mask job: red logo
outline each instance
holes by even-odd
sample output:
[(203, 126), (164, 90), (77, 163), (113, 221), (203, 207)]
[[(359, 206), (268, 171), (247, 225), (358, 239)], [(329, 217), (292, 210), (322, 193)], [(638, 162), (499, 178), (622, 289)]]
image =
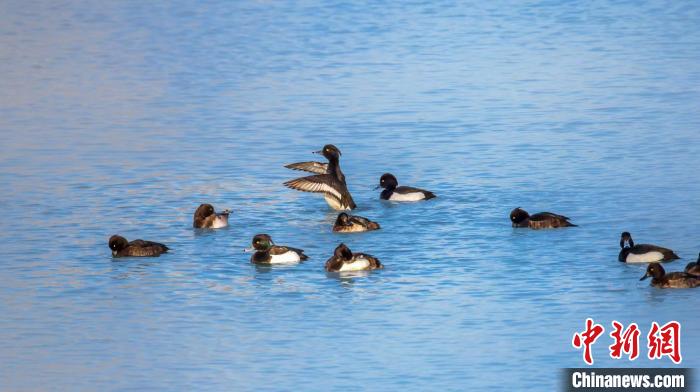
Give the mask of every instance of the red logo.
[(572, 340), (573, 347), (579, 349), (583, 346), (584, 350), (583, 356), (584, 360), (588, 365), (592, 365), (593, 361), (591, 347), (604, 331), (604, 327), (598, 324), (594, 324), (593, 319), (589, 318), (586, 321), (586, 330), (580, 334), (579, 333), (575, 333)]
[[(677, 364), (681, 363), (682, 357), (680, 347), (680, 322), (672, 321), (660, 326), (657, 322), (653, 322), (647, 336), (648, 358), (652, 361), (666, 356)], [(629, 360), (635, 360), (639, 355), (639, 337), (641, 333), (637, 324), (632, 322), (626, 329), (620, 322), (612, 321), (613, 330), (609, 336), (615, 341), (609, 347), (610, 358), (621, 359), (623, 354), (627, 355)], [(583, 359), (589, 365), (593, 364), (592, 346), (605, 330), (602, 325), (594, 323), (593, 319), (587, 317), (585, 331), (573, 333), (572, 346), (577, 349), (583, 348)]]
[(679, 364), (682, 360), (680, 349), (680, 323), (672, 320), (660, 328), (657, 322), (652, 322), (651, 330), (648, 335), (648, 346), (649, 350), (648, 355), (649, 359), (659, 359), (667, 355), (674, 363)]
[(639, 338), (640, 332), (636, 323), (631, 324), (623, 331), (623, 325), (616, 321), (612, 321), (614, 331), (609, 334), (616, 341), (611, 345), (609, 346), (611, 359), (612, 358), (620, 359), (623, 352), (629, 356), (629, 360), (635, 360), (639, 354)]

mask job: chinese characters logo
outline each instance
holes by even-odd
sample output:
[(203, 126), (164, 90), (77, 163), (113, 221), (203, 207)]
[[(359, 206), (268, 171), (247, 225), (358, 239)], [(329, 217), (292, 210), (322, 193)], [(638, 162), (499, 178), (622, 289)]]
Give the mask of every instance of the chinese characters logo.
[[(647, 338), (647, 355), (650, 360), (660, 359), (665, 356), (669, 358), (676, 364), (681, 363), (682, 359), (680, 348), (681, 325), (676, 321), (671, 321), (661, 326), (656, 322), (652, 322)], [(632, 323), (626, 328), (620, 323), (612, 320), (613, 331), (609, 334), (614, 343), (608, 347), (611, 358), (620, 359), (623, 355), (627, 355), (629, 360), (634, 361), (639, 355), (639, 337), (641, 333), (637, 323)], [(572, 340), (572, 346), (577, 349), (583, 348), (583, 359), (589, 365), (593, 364), (592, 346), (604, 332), (605, 328), (588, 317), (585, 326), (585, 330), (574, 334)]]

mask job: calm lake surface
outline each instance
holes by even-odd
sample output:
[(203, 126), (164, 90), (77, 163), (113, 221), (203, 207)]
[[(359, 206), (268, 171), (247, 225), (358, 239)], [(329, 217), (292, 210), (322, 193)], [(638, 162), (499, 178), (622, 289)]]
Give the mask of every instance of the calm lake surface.
[[(681, 321), (683, 367), (700, 367), (700, 290), (658, 290), (639, 280), (646, 266), (618, 263), (620, 231), (631, 231), (636, 242), (671, 247), (684, 259), (667, 264), (666, 270), (680, 270), (700, 252), (700, 3), (593, 2), (588, 7), (567, 2), (388, 3), (171, 2), (101, 4), (69, 0), (61, 3), (7, 1), (0, 4), (0, 186), (0, 390), (10, 390), (551, 390), (557, 387), (560, 368), (583, 366), (581, 351), (571, 348), (571, 338), (590, 316), (607, 328), (593, 350), (596, 366), (669, 367), (671, 360), (646, 360), (646, 336), (651, 322)], [(320, 196), (288, 190), (281, 183), (303, 174), (285, 169), (283, 164), (319, 158), (310, 153), (328, 143), (337, 144), (358, 214), (382, 223), (382, 231), (340, 236), (329, 231), (336, 215)], [(260, 232), (269, 233), (276, 242), (305, 249), (311, 260), (295, 267), (255, 268), (242, 250)], [(379, 257), (387, 268), (361, 276), (340, 277), (324, 273), (323, 264), (339, 242)], [(159, 258), (113, 261), (106, 239), (114, 233), (168, 243), (173, 252)], [(379, 201), (374, 187), (383, 172), (393, 172), (401, 183), (433, 190), (439, 197), (429, 202), (397, 205)], [(518, 205), (531, 212), (551, 211), (569, 215), (579, 228), (546, 231), (512, 230), (507, 213)], [(640, 324), (642, 356), (635, 361), (609, 359), (610, 321)], [(191, 229), (192, 212), (203, 201), (234, 210), (229, 228), (205, 233)]]

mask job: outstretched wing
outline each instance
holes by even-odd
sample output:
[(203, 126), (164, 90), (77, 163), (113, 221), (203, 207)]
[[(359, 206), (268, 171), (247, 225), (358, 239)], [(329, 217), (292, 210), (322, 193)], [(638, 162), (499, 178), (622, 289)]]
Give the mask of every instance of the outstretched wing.
[(329, 164), (318, 162), (309, 161), (311, 162), (301, 162), (289, 164), (284, 167), (294, 170), (298, 170), (319, 174), (323, 174), (327, 173), (328, 165)]
[(330, 174), (321, 174), (323, 175), (318, 175), (303, 177), (285, 182), (284, 185), (293, 189), (307, 192), (322, 193), (328, 197), (335, 199), (341, 206), (355, 208), (355, 204), (346, 186), (346, 185)]

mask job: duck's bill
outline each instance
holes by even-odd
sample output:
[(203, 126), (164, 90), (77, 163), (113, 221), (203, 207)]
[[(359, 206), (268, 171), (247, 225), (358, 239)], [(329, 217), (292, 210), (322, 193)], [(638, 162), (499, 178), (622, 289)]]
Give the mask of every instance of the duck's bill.
[(382, 185), (378, 185), (372, 189), (376, 190), (379, 189), (381, 186)]
[(324, 152), (321, 150), (317, 150), (319, 151), (312, 151), (313, 154), (321, 154)]
[(648, 278), (649, 276), (650, 275), (646, 274), (639, 279), (641, 281), (642, 281)]
[(244, 247), (243, 252), (248, 253), (254, 252), (255, 250), (255, 249), (251, 247), (249, 248), (245, 248)]
[(230, 209), (226, 209), (222, 211), (217, 215), (230, 215), (233, 211)]

